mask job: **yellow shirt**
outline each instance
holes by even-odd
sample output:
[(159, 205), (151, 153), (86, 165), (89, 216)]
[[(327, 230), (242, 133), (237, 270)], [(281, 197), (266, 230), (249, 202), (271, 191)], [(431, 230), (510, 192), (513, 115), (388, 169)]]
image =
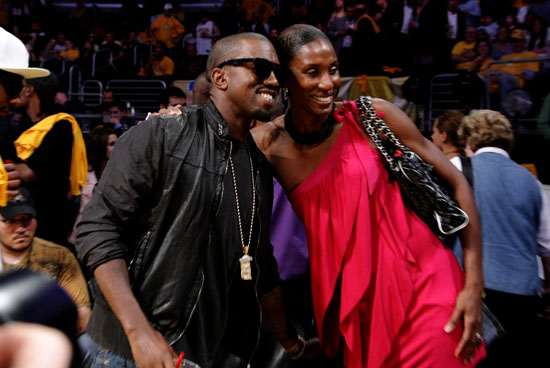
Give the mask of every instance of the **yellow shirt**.
[(240, 11), (244, 10), (246, 13), (246, 20), (251, 21), (253, 20), (255, 14), (259, 13), (258, 12), (259, 7), (262, 2), (262, 0), (243, 0), (239, 8), (239, 12)]
[(73, 139), (70, 173), (70, 190), (72, 195), (80, 195), (81, 189), (86, 183), (88, 165), (85, 146), (82, 133), (76, 119), (71, 115), (64, 113), (57, 114), (48, 116), (41, 120), (21, 134), (14, 143), (18, 157), (24, 161), (28, 159), (40, 145), (47, 134), (58, 121), (65, 120), (70, 122), (72, 127)]
[(4, 167), (2, 160), (0, 156), (0, 206), (6, 206), (7, 202), (7, 194), (6, 194), (8, 183), (8, 174)]
[[(521, 63), (515, 63), (501, 64), (499, 69), (504, 72), (518, 76), (525, 70), (528, 70), (536, 72), (540, 71), (540, 62), (523, 62)], [(501, 60), (522, 59), (535, 58), (539, 58), (538, 54), (532, 51), (524, 51), (519, 53), (513, 53), (501, 56)]]
[[(465, 41), (459, 41), (453, 48), (450, 54), (454, 54), (461, 55), (464, 51), (469, 50), (473, 50), (476, 42), (468, 43)], [(457, 63), (456, 68), (458, 70), (468, 70), (470, 66), (471, 62), (472, 61), (469, 61), (465, 62)]]
[(74, 61), (78, 60), (80, 56), (80, 51), (77, 49), (72, 49), (74, 50), (69, 50), (61, 51), (60, 54), (63, 58), (68, 58), (70, 57)]
[(172, 17), (167, 17), (163, 14), (152, 23), (151, 28), (152, 34), (155, 39), (165, 42), (168, 48), (172, 48), (176, 46), (174, 41), (177, 37), (185, 32), (185, 28), (176, 18)]
[[(175, 65), (171, 58), (165, 56), (161, 61), (153, 60), (152, 62), (153, 76), (164, 76), (173, 75), (174, 71)], [(140, 76), (144, 76), (148, 75), (143, 67), (138, 74)]]

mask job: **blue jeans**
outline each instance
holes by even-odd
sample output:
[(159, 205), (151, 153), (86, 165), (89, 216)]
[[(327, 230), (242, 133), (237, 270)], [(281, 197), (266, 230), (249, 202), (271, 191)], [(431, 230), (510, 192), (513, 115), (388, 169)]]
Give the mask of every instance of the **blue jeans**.
[(105, 367), (114, 368), (137, 368), (136, 363), (132, 360), (124, 358), (116, 354), (99, 347), (97, 354), (94, 359), (92, 364), (92, 368), (101, 368)]

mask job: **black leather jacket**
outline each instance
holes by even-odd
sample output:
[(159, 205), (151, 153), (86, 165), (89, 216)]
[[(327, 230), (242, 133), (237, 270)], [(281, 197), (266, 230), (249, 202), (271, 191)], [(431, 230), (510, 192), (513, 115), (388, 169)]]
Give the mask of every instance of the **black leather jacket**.
[[(228, 127), (211, 100), (203, 107), (194, 106), (182, 109), (182, 117), (156, 116), (133, 128), (121, 137), (85, 211), (78, 228), (77, 247), (79, 258), (92, 272), (100, 264), (120, 257), (127, 261), (132, 289), (142, 309), (155, 329), (161, 332), (169, 343), (177, 341), (185, 332), (201, 293), (204, 277), (202, 266), (204, 251), (210, 243), (213, 220), (220, 206), (223, 193), (223, 180), (227, 170), (231, 144), (228, 138)], [(260, 168), (256, 183), (256, 191), (261, 199), (256, 216), (261, 231), (254, 249), (253, 275), (256, 281), (256, 294), (260, 297), (278, 284), (277, 266), (269, 239), (269, 227), (272, 203), (272, 178), (267, 160), (257, 148), (250, 134), (247, 141), (258, 153)], [(93, 339), (103, 347), (127, 358), (132, 358), (130, 347), (121, 325), (102, 295), (98, 291), (88, 329)], [(220, 326), (220, 335), (211, 337), (211, 342), (220, 341), (225, 326)], [(259, 315), (254, 319), (257, 325)]]

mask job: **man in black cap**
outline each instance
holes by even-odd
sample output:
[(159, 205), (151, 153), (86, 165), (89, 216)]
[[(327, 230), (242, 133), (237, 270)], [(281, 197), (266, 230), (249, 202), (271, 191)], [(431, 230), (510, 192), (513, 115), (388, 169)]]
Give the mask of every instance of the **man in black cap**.
[(21, 188), (19, 194), (4, 207), (0, 207), (0, 272), (13, 269), (27, 269), (47, 275), (58, 282), (68, 292), (78, 309), (78, 333), (84, 332), (91, 313), (87, 285), (75, 256), (70, 251), (63, 247), (36, 237), (35, 233), (37, 226), (37, 213), (32, 199), (27, 189)]

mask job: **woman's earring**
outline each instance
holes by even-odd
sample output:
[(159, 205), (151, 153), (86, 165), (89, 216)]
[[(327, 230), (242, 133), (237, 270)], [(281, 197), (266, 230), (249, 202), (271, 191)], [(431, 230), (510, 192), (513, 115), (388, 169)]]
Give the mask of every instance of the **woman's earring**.
[(282, 92), (282, 98), (284, 102), (285, 100), (285, 103), (288, 99), (288, 87), (287, 89), (286, 87), (282, 89), (281, 94)]

